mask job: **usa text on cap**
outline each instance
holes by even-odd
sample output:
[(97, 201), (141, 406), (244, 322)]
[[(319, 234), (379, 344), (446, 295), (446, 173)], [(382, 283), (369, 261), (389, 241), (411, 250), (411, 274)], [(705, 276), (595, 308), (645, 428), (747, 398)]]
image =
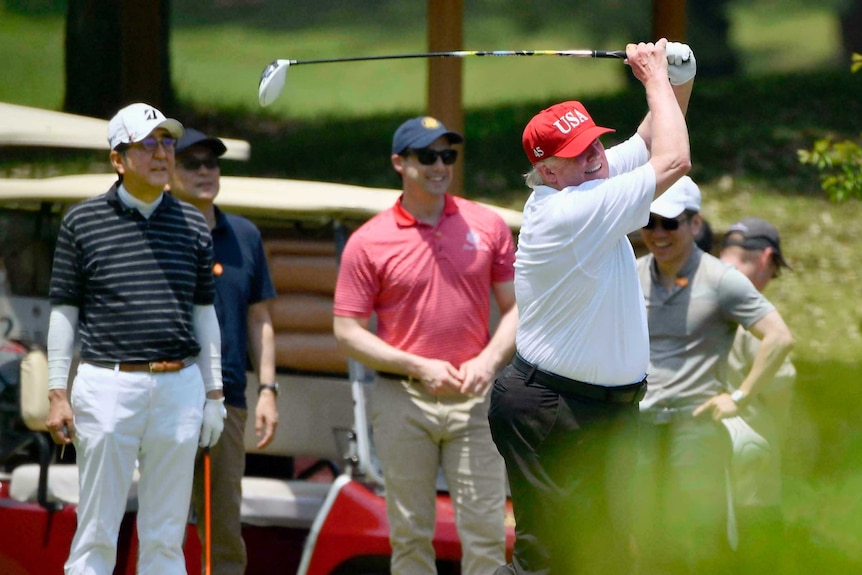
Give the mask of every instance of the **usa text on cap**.
[(568, 158), (576, 157), (589, 147), (601, 135), (616, 130), (597, 126), (583, 105), (577, 101), (567, 101), (548, 108), (535, 115), (526, 126), (522, 136), (522, 144), (529, 161), (533, 164), (553, 156)]

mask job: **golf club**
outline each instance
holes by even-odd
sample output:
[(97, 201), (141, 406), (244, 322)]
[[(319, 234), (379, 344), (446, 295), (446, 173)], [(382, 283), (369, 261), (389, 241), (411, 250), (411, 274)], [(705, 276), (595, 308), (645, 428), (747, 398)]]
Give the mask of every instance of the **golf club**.
[(212, 571), (212, 527), (211, 504), (211, 464), (210, 447), (204, 449), (204, 505), (205, 537), (204, 545), (205, 567), (205, 575), (211, 575)]
[(517, 51), (457, 51), (418, 53), (394, 55), (367, 56), (324, 59), (302, 60), (277, 59), (267, 65), (261, 76), (259, 87), (259, 104), (264, 107), (268, 106), (278, 98), (284, 86), (287, 70), (291, 66), (295, 66), (303, 64), (314, 64), (398, 59), (448, 57), (459, 58), (478, 56), (482, 57), (507, 56), (561, 56), (591, 58), (605, 58), (626, 59), (626, 51), (576, 50), (519, 50)]

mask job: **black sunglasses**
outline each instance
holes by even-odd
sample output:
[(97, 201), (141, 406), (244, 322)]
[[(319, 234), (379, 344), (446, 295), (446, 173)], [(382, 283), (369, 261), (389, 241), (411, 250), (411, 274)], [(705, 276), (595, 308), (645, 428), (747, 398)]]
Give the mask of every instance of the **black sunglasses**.
[(667, 231), (674, 231), (678, 229), (680, 224), (689, 218), (684, 217), (676, 218), (664, 218), (659, 216), (655, 216), (651, 214), (647, 224), (642, 228), (650, 230), (655, 229), (658, 225)]
[(191, 171), (197, 171), (202, 165), (208, 169), (216, 169), (219, 165), (219, 159), (212, 156), (207, 156), (202, 158), (196, 157), (185, 157), (178, 160), (179, 164), (185, 169)]
[(148, 152), (155, 152), (160, 144), (165, 150), (173, 150), (178, 139), (171, 137), (166, 137), (158, 138), (149, 136), (138, 142), (132, 145), (138, 145)]
[(427, 148), (421, 148), (419, 149), (407, 149), (402, 155), (406, 157), (414, 154), (420, 163), (420, 164), (428, 166), (435, 164), (438, 157), (442, 159), (443, 164), (447, 165), (451, 165), (455, 163), (458, 155), (458, 151), (454, 149), (447, 149), (438, 151)]

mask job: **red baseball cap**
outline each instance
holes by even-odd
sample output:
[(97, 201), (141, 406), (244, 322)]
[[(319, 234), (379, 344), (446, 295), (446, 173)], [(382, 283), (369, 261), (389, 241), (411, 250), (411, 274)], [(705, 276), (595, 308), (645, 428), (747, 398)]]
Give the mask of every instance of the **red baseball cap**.
[(550, 107), (538, 113), (530, 121), (523, 132), (522, 143), (525, 152), (532, 165), (551, 156), (570, 158), (581, 154), (597, 137), (616, 130), (597, 126), (582, 104), (577, 101), (567, 101)]

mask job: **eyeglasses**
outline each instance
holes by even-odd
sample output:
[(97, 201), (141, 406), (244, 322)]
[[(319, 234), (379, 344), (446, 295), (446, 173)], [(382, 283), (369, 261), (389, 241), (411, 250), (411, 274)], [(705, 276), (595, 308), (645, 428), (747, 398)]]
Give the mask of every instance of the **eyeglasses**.
[(178, 139), (171, 137), (166, 137), (158, 138), (149, 136), (138, 142), (131, 145), (134, 146), (141, 146), (146, 152), (154, 153), (160, 144), (165, 150), (173, 150)]
[(179, 158), (178, 161), (179, 165), (184, 169), (191, 171), (197, 171), (202, 165), (208, 169), (216, 169), (219, 165), (219, 159), (213, 156), (197, 157), (187, 157)]
[(667, 231), (673, 231), (677, 230), (682, 222), (688, 219), (687, 217), (673, 218), (665, 218), (658, 216), (650, 215), (648, 222), (642, 229), (654, 230), (657, 226)]
[(427, 148), (421, 148), (419, 149), (407, 149), (402, 155), (406, 157), (411, 155), (415, 155), (419, 162), (423, 165), (430, 166), (436, 163), (438, 157), (442, 159), (443, 164), (447, 165), (451, 165), (455, 163), (458, 155), (458, 151), (454, 149), (435, 150)]

